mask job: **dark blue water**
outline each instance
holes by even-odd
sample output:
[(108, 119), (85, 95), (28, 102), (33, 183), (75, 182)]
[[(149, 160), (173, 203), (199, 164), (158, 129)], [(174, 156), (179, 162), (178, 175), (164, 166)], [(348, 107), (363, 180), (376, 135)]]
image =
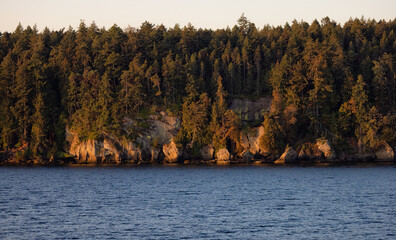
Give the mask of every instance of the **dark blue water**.
[(268, 167), (244, 166), (246, 167), (147, 167), (125, 168), (0, 168), (0, 239), (396, 239), (396, 170), (395, 166), (381, 167), (340, 167), (336, 168)]

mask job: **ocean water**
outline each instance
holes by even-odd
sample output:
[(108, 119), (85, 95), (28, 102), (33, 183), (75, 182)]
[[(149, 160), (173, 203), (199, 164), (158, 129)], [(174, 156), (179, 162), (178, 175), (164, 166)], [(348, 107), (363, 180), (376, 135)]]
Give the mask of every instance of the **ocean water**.
[(270, 167), (248, 166), (208, 167), (154, 166), (121, 168), (117, 167), (106, 168), (40, 167), (6, 167), (0, 168), (0, 239), (396, 239), (396, 166), (370, 167)]

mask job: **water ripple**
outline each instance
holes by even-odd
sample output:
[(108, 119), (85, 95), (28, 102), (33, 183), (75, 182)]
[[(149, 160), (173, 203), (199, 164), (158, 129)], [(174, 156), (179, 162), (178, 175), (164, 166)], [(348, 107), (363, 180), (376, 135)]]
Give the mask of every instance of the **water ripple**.
[(88, 168), (0, 168), (0, 239), (279, 239), (393, 239), (396, 235), (396, 167), (354, 168), (265, 168), (253, 167), (244, 167), (214, 168), (208, 167), (193, 168), (185, 167)]

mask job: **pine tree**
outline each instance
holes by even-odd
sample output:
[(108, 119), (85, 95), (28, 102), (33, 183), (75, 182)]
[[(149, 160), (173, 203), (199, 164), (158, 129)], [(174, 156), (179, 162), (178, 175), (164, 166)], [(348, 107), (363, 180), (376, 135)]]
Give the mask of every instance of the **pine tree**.
[(31, 96), (32, 88), (30, 80), (29, 82), (28, 65), (26, 61), (19, 65), (18, 69), (16, 72), (15, 82), (13, 87), (12, 94), (15, 100), (15, 104), (11, 107), (11, 111), (14, 117), (17, 121), (18, 129), (18, 138), (20, 143), (24, 143), (24, 142), (28, 141), (29, 128), (30, 124), (31, 108)]
[(10, 109), (12, 102), (12, 97), (11, 92), (13, 84), (15, 80), (15, 65), (13, 61), (11, 52), (9, 52), (2, 62), (0, 67), (0, 118), (1, 140), (0, 149), (7, 149), (12, 147), (12, 136), (14, 119), (12, 118), (12, 114), (10, 114)]
[(285, 144), (285, 137), (284, 132), (281, 126), (278, 122), (274, 117), (275, 116), (267, 115), (264, 118), (263, 127), (264, 125), (264, 134), (260, 140), (260, 144), (262, 148), (269, 152), (277, 154), (279, 154), (284, 150)]
[[(373, 82), (374, 80), (374, 88), (376, 99), (377, 105), (379, 106), (382, 113), (387, 113), (391, 111), (395, 112), (396, 106), (396, 80), (394, 68), (394, 62), (389, 54), (385, 53), (378, 61), (373, 61), (374, 65), (373, 69), (374, 77)], [(381, 104), (385, 102), (390, 104)]]
[(102, 76), (98, 98), (98, 105), (100, 116), (98, 120), (98, 128), (102, 130), (106, 129), (111, 126), (111, 107), (113, 104), (113, 98), (112, 96), (113, 94), (110, 83), (110, 79), (106, 73)]
[(223, 139), (224, 135), (224, 129), (222, 129), (223, 123), (223, 117), (226, 111), (226, 95), (227, 95), (223, 88), (222, 80), (223, 80), (221, 76), (220, 75), (217, 79), (217, 90), (215, 100), (213, 104), (212, 105), (212, 109), (210, 127), (210, 131), (212, 132), (213, 136), (213, 142), (215, 146), (216, 150), (222, 147), (225, 147), (225, 139)]
[(31, 149), (34, 156), (39, 157), (45, 157), (46, 151), (48, 148), (48, 137), (47, 135), (48, 123), (46, 115), (46, 108), (44, 102), (43, 97), (41, 92), (39, 92), (35, 100), (34, 107), (34, 113), (32, 117), (31, 143)]
[(256, 49), (254, 55), (254, 59), (256, 67), (256, 97), (260, 96), (260, 78), (261, 60), (261, 49), (259, 44)]

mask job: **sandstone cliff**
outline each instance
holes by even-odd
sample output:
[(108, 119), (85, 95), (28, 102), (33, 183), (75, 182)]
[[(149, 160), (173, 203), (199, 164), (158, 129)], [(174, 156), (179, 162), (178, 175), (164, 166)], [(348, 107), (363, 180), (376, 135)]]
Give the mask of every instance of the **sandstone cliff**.
[(248, 130), (248, 132), (241, 132), (240, 139), (240, 143), (243, 149), (249, 151), (256, 157), (260, 157), (263, 156), (269, 152), (266, 149), (262, 148), (260, 142), (264, 134), (264, 128), (263, 126), (259, 126)]
[[(170, 116), (163, 111), (155, 115), (151, 115), (148, 120), (149, 128), (137, 134), (138, 136), (134, 141), (123, 138), (118, 138), (111, 134), (103, 133), (100, 140), (95, 140), (91, 139), (83, 141), (79, 139), (78, 134), (67, 128), (66, 131), (66, 141), (68, 144), (65, 150), (76, 158), (77, 163), (99, 164), (104, 163), (116, 164), (127, 163), (152, 163), (161, 161), (163, 157), (161, 153), (170, 153), (167, 150), (163, 151), (162, 147), (169, 143), (177, 133), (180, 127), (180, 120), (176, 117)], [(128, 134), (133, 131), (134, 121), (130, 119), (125, 119), (122, 127), (125, 133)], [(165, 155), (165, 159), (174, 161), (173, 157), (169, 157), (169, 155)], [(172, 154), (176, 151), (172, 144)]]

